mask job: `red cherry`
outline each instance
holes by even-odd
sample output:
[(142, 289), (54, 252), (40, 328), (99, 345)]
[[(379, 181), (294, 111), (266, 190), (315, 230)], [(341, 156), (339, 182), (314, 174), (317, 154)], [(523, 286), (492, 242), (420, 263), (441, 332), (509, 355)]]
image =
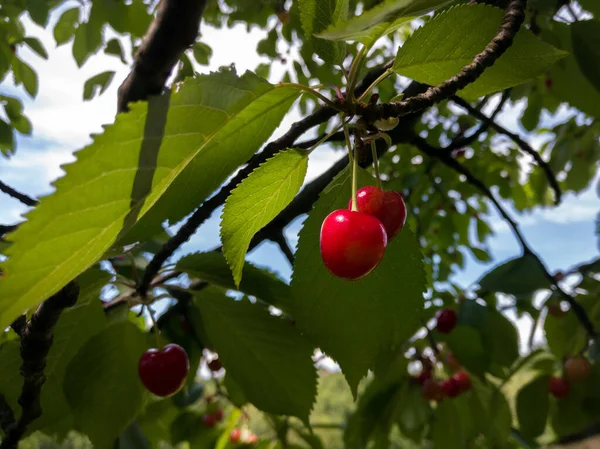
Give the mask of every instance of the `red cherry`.
[(425, 399), (429, 400), (433, 400), (440, 401), (443, 397), (443, 393), (441, 389), (440, 385), (436, 380), (432, 379), (427, 379), (424, 383), (422, 387), (422, 395)]
[(205, 414), (203, 415), (202, 416), (202, 420), (205, 426), (211, 428), (215, 426), (217, 422), (217, 420), (214, 414)]
[(548, 389), (553, 396), (559, 399), (564, 398), (569, 395), (570, 389), (570, 383), (565, 379), (557, 377), (551, 377), (548, 381)]
[(459, 388), (459, 392), (463, 392), (469, 390), (471, 387), (471, 379), (469, 374), (465, 371), (459, 371), (453, 375), (452, 378), (455, 381)]
[(563, 316), (566, 315), (567, 311), (563, 310), (561, 307), (560, 303), (556, 302), (554, 302), (548, 305), (548, 313), (554, 317), (558, 318)]
[(212, 414), (212, 415), (215, 419), (218, 422), (222, 421), (224, 415), (222, 409), (216, 409)]
[[(357, 206), (359, 211), (377, 218), (381, 221), (386, 231), (388, 241), (394, 238), (401, 230), (405, 224), (406, 216), (406, 207), (402, 195), (394, 191), (385, 191), (373, 186), (367, 186), (358, 190), (357, 195)], [(350, 200), (348, 208), (351, 208), (352, 201)]]
[(320, 236), (320, 248), (324, 264), (331, 273), (338, 277), (351, 280), (358, 279), (368, 274), (376, 267), (383, 257), (387, 241), (385, 230), (380, 221), (376, 218), (360, 212), (345, 210), (336, 210), (327, 216), (322, 224)]
[(429, 370), (424, 370), (417, 376), (417, 380), (420, 385), (422, 385), (429, 379), (431, 379), (432, 375), (431, 371)]
[(247, 438), (245, 442), (247, 444), (253, 444), (257, 442), (258, 440), (258, 439), (257, 435), (253, 434), (250, 434)]
[(233, 429), (230, 434), (229, 441), (232, 443), (236, 443), (240, 441), (241, 435), (241, 430), (239, 429)]
[(565, 373), (565, 377), (570, 381), (582, 381), (588, 378), (591, 371), (591, 367), (590, 362), (585, 358), (580, 356), (578, 357), (573, 357), (566, 360), (564, 367)]
[(208, 363), (208, 367), (211, 371), (216, 372), (222, 369), (222, 365), (219, 359), (217, 358), (218, 359), (214, 359), (209, 362)]
[(445, 395), (452, 398), (457, 396), (460, 392), (460, 386), (453, 377), (448, 379), (441, 382), (441, 383), (440, 387), (444, 394)]
[(143, 354), (139, 360), (138, 369), (139, 376), (143, 384), (149, 391), (158, 396), (164, 397), (172, 395), (181, 389), (185, 381), (189, 371), (189, 361), (185, 350), (180, 346), (176, 344), (168, 344), (162, 350), (154, 349), (150, 349)]
[(437, 322), (436, 329), (441, 333), (448, 333), (452, 331), (456, 325), (458, 316), (455, 310), (449, 309), (441, 309), (437, 315)]
[(446, 356), (446, 364), (451, 371), (456, 371), (460, 370), (461, 366), (459, 362), (457, 360), (452, 353), (448, 353)]

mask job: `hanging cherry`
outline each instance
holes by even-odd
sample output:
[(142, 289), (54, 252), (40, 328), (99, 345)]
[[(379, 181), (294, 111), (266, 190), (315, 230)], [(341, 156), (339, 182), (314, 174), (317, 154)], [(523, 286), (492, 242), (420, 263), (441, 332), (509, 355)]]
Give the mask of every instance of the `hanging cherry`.
[(139, 377), (146, 388), (155, 395), (163, 397), (171, 396), (179, 391), (185, 382), (189, 371), (189, 359), (184, 349), (180, 346), (176, 344), (168, 344), (162, 349), (153, 348), (146, 351), (141, 357), (139, 361), (138, 368)]

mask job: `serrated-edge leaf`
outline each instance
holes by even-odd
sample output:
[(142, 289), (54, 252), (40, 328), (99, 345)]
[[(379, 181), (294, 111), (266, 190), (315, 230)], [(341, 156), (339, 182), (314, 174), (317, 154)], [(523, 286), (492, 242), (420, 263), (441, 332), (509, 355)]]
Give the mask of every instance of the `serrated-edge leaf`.
[(246, 398), (258, 408), (268, 413), (283, 414), (298, 417), (306, 423), (316, 396), (317, 374), (311, 358), (314, 349), (297, 330), (287, 322), (246, 301), (237, 301), (227, 297), (218, 289), (210, 287), (195, 294), (195, 304), (200, 311), (202, 326), (227, 371), (243, 391)]
[[(501, 9), (485, 4), (475, 5), (456, 5), (438, 14), (418, 29), (413, 34), (398, 51), (392, 69), (399, 74), (427, 84), (435, 85), (455, 75), (465, 66), (471, 63), (476, 55), (481, 52), (496, 34), (502, 22), (503, 14)], [(557, 61), (568, 55), (564, 51), (556, 49), (540, 39), (527, 29), (521, 29), (514, 39), (510, 48), (474, 82), (457, 93), (468, 99), (474, 99), (484, 95), (517, 85), (541, 74)], [(469, 33), (465, 34), (464, 29), (469, 29)], [(443, 68), (444, 64), (451, 67)], [(537, 65), (531, 62), (538, 61)], [(524, 48), (527, 53), (523, 54)]]
[(224, 255), (232, 271), (236, 287), (240, 284), (246, 252), (254, 235), (280, 213), (292, 200), (300, 189), (304, 181), (308, 166), (308, 152), (300, 149), (290, 149), (279, 153), (262, 164), (256, 169), (234, 189), (226, 201), (222, 214), (221, 235)]
[(321, 38), (331, 40), (359, 41), (366, 44), (370, 44), (380, 37), (394, 31), (403, 24), (421, 15), (450, 3), (455, 0), (386, 0), (358, 16), (331, 26), (316, 35)]
[[(289, 307), (289, 298), (291, 293), (289, 285), (268, 270), (257, 267), (249, 262), (245, 262), (243, 269), (243, 279), (239, 286), (239, 290), (249, 295), (255, 296), (274, 306), (284, 310)], [(213, 251), (211, 252), (195, 253), (184, 256), (177, 262), (176, 269), (215, 285), (229, 289), (237, 289), (233, 279), (231, 271), (222, 253)]]
[(79, 19), (79, 7), (74, 7), (65, 11), (64, 11), (58, 20), (54, 28), (53, 33), (54, 38), (58, 46), (59, 46), (67, 42), (73, 35), (75, 31), (77, 23)]
[[(28, 213), (28, 219), (8, 239), (14, 243), (7, 251), (9, 258), (2, 266), (5, 276), (0, 282), (0, 327), (5, 327), (19, 314), (43, 301), (98, 260), (120, 236), (153, 207), (166, 194), (177, 195), (182, 204), (196, 203), (217, 188), (236, 167), (248, 159), (277, 125), (299, 94), (295, 89), (276, 87), (248, 72), (241, 78), (230, 72), (220, 72), (186, 81), (174, 94), (151, 98), (150, 103), (131, 104), (131, 113), (118, 115), (115, 124), (107, 127), (102, 135), (95, 136), (94, 142), (79, 153), (77, 162), (65, 167), (67, 175), (55, 182), (56, 193), (42, 199), (41, 204)], [(213, 163), (210, 176), (201, 177), (193, 195), (185, 196), (180, 175), (185, 174), (185, 182), (198, 181), (198, 173), (191, 170), (203, 163)], [(205, 130), (195, 121), (182, 122), (182, 117), (188, 117), (193, 108), (204, 117)], [(254, 132), (243, 145), (239, 142), (244, 130)], [(162, 210), (154, 214), (163, 221), (168, 213)]]
[[(317, 346), (338, 362), (355, 396), (359, 381), (373, 365), (378, 355), (401, 343), (418, 329), (423, 302), (422, 294), (425, 287), (425, 273), (418, 243), (414, 235), (407, 226), (388, 244), (384, 258), (375, 270), (365, 277), (355, 281), (342, 280), (329, 273), (319, 255), (319, 234), (322, 221), (331, 211), (347, 207), (351, 186), (349, 172), (346, 168), (324, 189), (300, 232), (292, 280), (292, 313), (299, 328)], [(361, 169), (358, 181), (360, 186), (374, 184), (374, 179)], [(402, 288), (398, 288), (398, 282), (402, 282)]]

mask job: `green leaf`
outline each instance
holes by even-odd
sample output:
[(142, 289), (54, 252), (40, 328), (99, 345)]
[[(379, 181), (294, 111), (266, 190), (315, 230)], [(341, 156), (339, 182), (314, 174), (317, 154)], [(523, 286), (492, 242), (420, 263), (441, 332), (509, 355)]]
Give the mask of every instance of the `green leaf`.
[(114, 38), (108, 42), (104, 51), (107, 54), (114, 55), (120, 58), (121, 62), (126, 65), (127, 61), (125, 58), (125, 53), (119, 39)]
[[(414, 33), (398, 51), (393, 68), (399, 74), (430, 85), (436, 85), (457, 74), (465, 66), (471, 63), (476, 55), (481, 52), (496, 34), (502, 22), (503, 13), (501, 9), (487, 5), (463, 5), (453, 7), (437, 15)], [(460, 91), (458, 94), (470, 100), (520, 84), (539, 75), (560, 59), (566, 56), (566, 53), (552, 47), (538, 38), (529, 30), (522, 28), (515, 38), (511, 46), (478, 80)]]
[(293, 199), (302, 185), (305, 178), (308, 166), (308, 152), (300, 149), (291, 149), (277, 154), (256, 169), (236, 187), (226, 201), (222, 216), (221, 229), (221, 237), (223, 245), (223, 252), (231, 268), (236, 286), (240, 284), (246, 252), (254, 235), (279, 214)]
[(48, 54), (46, 50), (40, 40), (34, 37), (25, 37), (23, 40), (24, 43), (28, 45), (31, 49), (41, 57), (44, 59), (48, 59)]
[(547, 91), (560, 100), (567, 102), (572, 106), (589, 115), (600, 118), (600, 94), (581, 71), (578, 63), (574, 55), (574, 50), (571, 35), (571, 25), (555, 22), (552, 27), (552, 31), (544, 31), (541, 36), (550, 42), (571, 54), (559, 63), (552, 66), (549, 70), (546, 78), (552, 81), (552, 85)]
[(79, 20), (79, 7), (74, 7), (63, 12), (56, 24), (53, 32), (57, 47), (69, 41), (74, 34)]
[(199, 318), (204, 329), (227, 371), (243, 391), (246, 398), (258, 408), (268, 413), (297, 416), (306, 423), (316, 394), (316, 374), (311, 357), (313, 350), (312, 346), (305, 341), (297, 330), (286, 321), (270, 315), (267, 311), (246, 301), (236, 301), (228, 298), (215, 288), (208, 288), (196, 294), (195, 304), (200, 311)]
[(67, 366), (63, 385), (64, 391), (74, 416), (77, 428), (88, 436), (97, 449), (112, 448), (115, 439), (133, 420), (141, 408), (143, 401), (143, 389), (137, 373), (137, 365), (139, 358), (146, 348), (146, 337), (135, 325), (124, 320), (105, 328), (105, 330), (88, 340)]
[(436, 409), (431, 426), (431, 438), (434, 448), (455, 449), (463, 449), (467, 447), (467, 443), (472, 433), (472, 418), (468, 404), (465, 397), (459, 397), (439, 403)]
[(516, 411), (520, 429), (523, 434), (528, 437), (535, 438), (543, 434), (545, 429), (550, 406), (548, 388), (548, 376), (539, 376), (523, 387), (518, 393), (516, 401)]
[(335, 25), (341, 21), (347, 20), (349, 5), (348, 0), (299, 0), (298, 5), (302, 27), (304, 31), (306, 41), (311, 41), (317, 54), (327, 63), (341, 64), (342, 60), (345, 55), (345, 45), (342, 43), (326, 41), (322, 39), (312, 37), (331, 25)]
[(209, 65), (212, 54), (212, 48), (206, 44), (201, 42), (196, 42), (193, 48), (193, 52), (194, 58), (200, 65)]
[(403, 434), (410, 435), (421, 432), (423, 428), (426, 424), (431, 414), (431, 408), (429, 402), (423, 398), (421, 387), (410, 382), (406, 382), (404, 385), (398, 401), (398, 409), (396, 413), (396, 421)]
[(587, 339), (585, 331), (571, 310), (566, 315), (559, 317), (555, 317), (548, 313), (545, 320), (544, 329), (546, 338), (550, 351), (559, 359), (576, 354), (584, 348)]
[(89, 100), (93, 99), (97, 95), (102, 95), (106, 90), (110, 84), (115, 74), (115, 71), (106, 71), (101, 73), (90, 78), (85, 82), (84, 87), (83, 100)]
[(31, 97), (36, 97), (38, 90), (38, 80), (37, 73), (32, 69), (30, 65), (16, 57), (13, 60), (13, 71), (15, 83), (17, 86), (22, 84), (25, 89)]
[(509, 368), (519, 356), (519, 335), (516, 329), (509, 319), (494, 308), (489, 311), (485, 326), (481, 329), (482, 333), (483, 344), (490, 357), (492, 364), (502, 368)]
[(47, 363), (44, 372), (47, 379), (41, 394), (42, 409), (52, 412), (42, 414), (40, 418), (33, 423), (30, 430), (43, 430), (50, 434), (60, 431), (66, 432), (69, 428), (67, 424), (73, 425), (73, 418), (63, 390), (63, 381), (67, 365), (80, 349), (90, 338), (103, 330), (107, 323), (100, 298), (101, 289), (107, 284), (111, 277), (109, 273), (95, 269), (91, 269), (81, 275), (77, 280), (80, 287), (80, 294), (76, 305), (63, 313), (54, 329), (54, 341), (47, 358)]
[(7, 252), (10, 259), (1, 265), (7, 274), (0, 284), (0, 326), (6, 326), (21, 312), (38, 304), (94, 263), (143, 216), (154, 206), (158, 208), (150, 218), (142, 220), (138, 231), (154, 234), (152, 225), (158, 228), (165, 218), (181, 218), (219, 186), (231, 172), (251, 156), (276, 127), (298, 94), (294, 89), (275, 87), (250, 73), (239, 78), (229, 71), (187, 80), (175, 93), (152, 98), (150, 102), (133, 104), (131, 113), (118, 115), (115, 124), (107, 127), (103, 135), (96, 136), (95, 141), (77, 154), (79, 160), (66, 168), (67, 176), (55, 182), (56, 192), (41, 200), (41, 204), (28, 214), (28, 219), (9, 237), (13, 244)]
[[(352, 390), (356, 394), (357, 385), (380, 353), (402, 342), (416, 331), (423, 306), (423, 293), (425, 286), (425, 276), (418, 244), (413, 233), (406, 226), (399, 235), (388, 244), (384, 258), (377, 268), (365, 278), (351, 282), (334, 277), (325, 267), (320, 256), (319, 245), (320, 228), (324, 218), (335, 209), (347, 208), (351, 187), (351, 178), (347, 169), (336, 177), (322, 193), (300, 232), (292, 282), (292, 313), (300, 329), (320, 348), (339, 363)], [(373, 184), (374, 180), (361, 169), (359, 177), (359, 186)]]
[[(215, 285), (228, 289), (237, 289), (230, 270), (222, 253), (214, 251), (210, 252), (190, 254), (177, 261), (176, 269), (196, 278), (201, 279)], [(238, 289), (245, 293), (259, 298), (277, 307), (289, 308), (290, 287), (276, 276), (266, 270), (258, 268), (250, 263), (245, 263), (243, 270), (243, 280)]]
[(27, 11), (33, 21), (40, 26), (45, 28), (47, 24), (48, 20), (49, 12), (50, 8), (48, 0), (27, 0)]
[(598, 92), (600, 92), (600, 20), (588, 20), (586, 21), (576, 21), (570, 25), (574, 55), (581, 71), (587, 78), (589, 82), (593, 84)]
[(358, 41), (368, 45), (372, 43), (378, 38), (394, 31), (403, 24), (412, 20), (417, 17), (454, 1), (455, 0), (385, 0), (374, 7), (364, 12), (359, 16), (354, 17), (346, 21), (342, 21), (327, 28), (317, 35), (320, 39)]
[(446, 342), (455, 358), (470, 371), (481, 375), (488, 369), (490, 362), (490, 355), (486, 351), (483, 344), (481, 333), (474, 327), (462, 325), (458, 325), (451, 333), (446, 334), (442, 334), (435, 332), (436, 341)]
[(579, 0), (578, 3), (586, 10), (592, 13), (596, 18), (600, 18), (600, 4), (595, 0)]
[(96, 53), (102, 44), (102, 26), (104, 22), (103, 12), (101, 8), (105, 5), (101, 3), (92, 3), (90, 14), (89, 18), (87, 22), (80, 23), (76, 30), (73, 45), (72, 52), (78, 67), (82, 66), (92, 54)]
[(0, 152), (6, 156), (8, 156), (14, 153), (15, 144), (14, 140), (14, 136), (12, 127), (2, 119), (0, 117)]
[(468, 396), (473, 421), (476, 428), (485, 435), (490, 447), (500, 446), (508, 440), (512, 422), (512, 417), (510, 408), (506, 398), (502, 392), (493, 386), (482, 382), (477, 378), (472, 378), (472, 395)]
[(514, 295), (524, 295), (540, 289), (548, 289), (552, 286), (545, 273), (533, 255), (524, 255), (524, 256), (510, 260), (496, 267), (484, 274), (478, 283), (483, 289), (493, 292), (501, 292)]
[(127, 20), (129, 33), (134, 37), (142, 37), (148, 29), (153, 19), (153, 15), (148, 13), (148, 7), (143, 0), (133, 0), (127, 9), (128, 15)]

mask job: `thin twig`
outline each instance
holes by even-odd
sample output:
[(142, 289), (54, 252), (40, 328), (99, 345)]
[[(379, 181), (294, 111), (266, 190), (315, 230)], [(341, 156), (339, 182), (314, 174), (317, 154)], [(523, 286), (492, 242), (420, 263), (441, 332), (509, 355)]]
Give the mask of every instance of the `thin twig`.
[(507, 100), (510, 98), (510, 93), (511, 89), (506, 89), (503, 93), (500, 101), (490, 116), (488, 120), (482, 121), (478, 129), (470, 136), (466, 137), (462, 134), (456, 138), (447, 146), (443, 149), (450, 152), (470, 145), (478, 139), (482, 134), (488, 130), (495, 119), (502, 109)]
[(365, 118), (371, 123), (378, 119), (401, 116), (428, 108), (452, 96), (457, 92), (477, 80), (486, 69), (492, 66), (495, 62), (511, 45), (525, 18), (525, 12), (526, 0), (511, 0), (504, 15), (503, 22), (495, 36), (482, 52), (475, 56), (472, 62), (466, 66), (456, 75), (436, 86), (430, 87), (422, 94), (399, 102), (375, 105), (357, 105), (357, 113)]
[(269, 238), (278, 245), (290, 264), (293, 266), (294, 260), (294, 254), (282, 231), (281, 232), (274, 234)]
[(6, 435), (0, 444), (0, 449), (15, 449), (19, 441), (25, 433), (28, 425), (41, 416), (42, 412), (40, 397), (42, 387), (46, 379), (44, 375), (44, 369), (46, 365), (46, 358), (53, 342), (53, 329), (64, 309), (72, 306), (76, 303), (79, 293), (79, 287), (75, 282), (71, 282), (57, 293), (41, 304), (25, 327), (21, 337), (21, 351), (22, 364), (19, 370), (24, 380), (21, 393), (18, 400), (22, 412), (18, 420), (12, 422), (5, 430)]
[(0, 191), (6, 194), (19, 201), (27, 206), (32, 207), (38, 204), (37, 200), (25, 194), (20, 192), (4, 183), (0, 180)]
[(519, 146), (522, 151), (532, 156), (540, 168), (544, 171), (549, 183), (553, 190), (555, 195), (555, 204), (560, 204), (562, 195), (561, 189), (555, 176), (547, 162), (543, 160), (539, 153), (536, 151), (518, 135), (509, 131), (490, 117), (488, 117), (480, 111), (474, 108), (466, 101), (458, 97), (453, 97), (452, 100), (457, 104), (465, 109), (469, 114), (487, 124), (498, 132), (508, 137)]

